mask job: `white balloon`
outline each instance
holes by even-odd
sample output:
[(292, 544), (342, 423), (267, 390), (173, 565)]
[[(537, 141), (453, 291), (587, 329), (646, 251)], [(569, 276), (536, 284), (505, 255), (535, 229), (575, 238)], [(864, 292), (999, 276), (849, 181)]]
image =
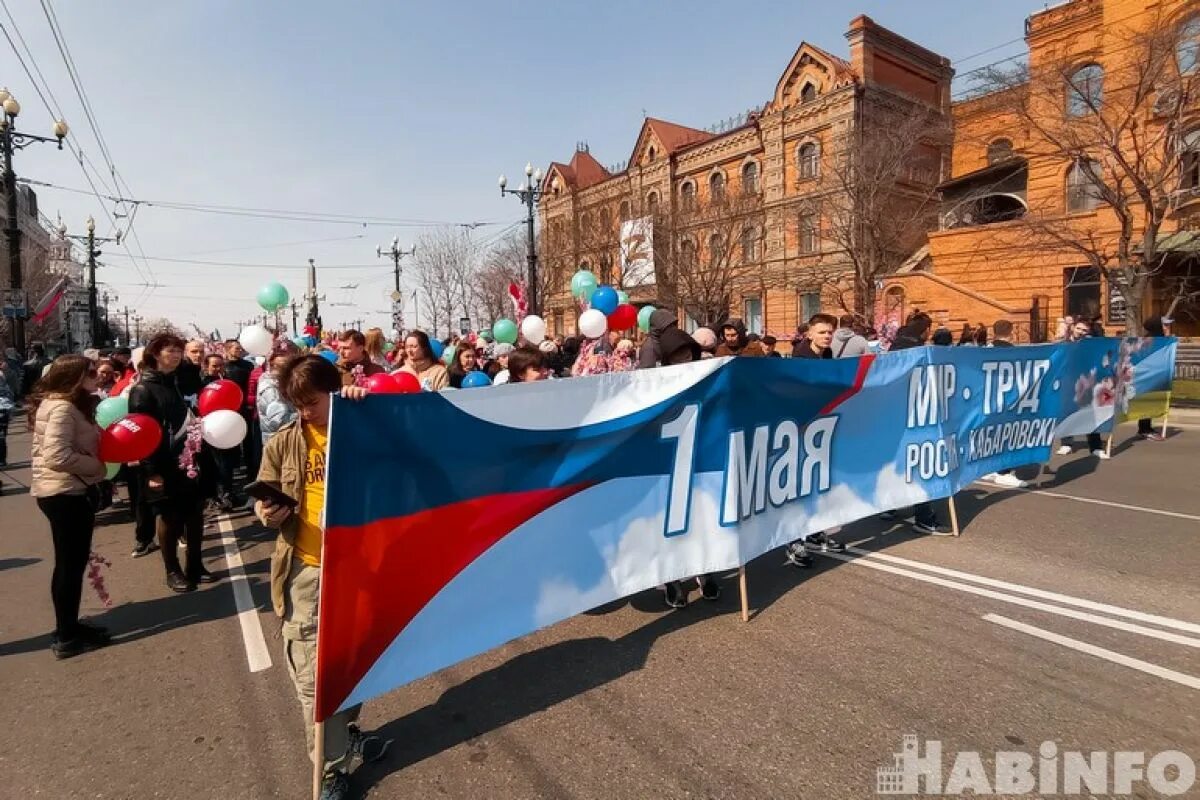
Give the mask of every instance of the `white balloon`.
[(216, 449), (226, 450), (238, 447), (246, 437), (247, 431), (247, 425), (245, 420), (238, 412), (229, 410), (218, 410), (210, 413), (202, 418), (202, 435), (204, 440)]
[(273, 345), (274, 338), (270, 331), (260, 325), (252, 325), (242, 329), (239, 338), (239, 342), (248, 353), (255, 356), (265, 356), (269, 354)]
[(597, 339), (603, 336), (607, 329), (607, 320), (603, 313), (597, 309), (588, 309), (581, 314), (579, 321), (579, 328), (582, 334), (590, 339)]
[(529, 344), (536, 346), (540, 344), (546, 337), (546, 323), (544, 319), (536, 315), (528, 315), (523, 320), (521, 324), (521, 333)]

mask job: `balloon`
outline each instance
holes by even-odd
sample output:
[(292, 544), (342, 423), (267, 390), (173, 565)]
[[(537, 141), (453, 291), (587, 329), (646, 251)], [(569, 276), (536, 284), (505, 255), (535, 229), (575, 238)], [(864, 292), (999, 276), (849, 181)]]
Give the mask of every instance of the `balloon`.
[(618, 300), (620, 305), (629, 304), (629, 297), (628, 293), (622, 290), (617, 290), (617, 294)]
[(248, 353), (255, 356), (265, 356), (270, 353), (274, 339), (270, 331), (260, 325), (253, 325), (243, 328), (239, 336), (239, 342)]
[(308, 337), (297, 336), (293, 339), (293, 343), (300, 348), (305, 348), (310, 346), (308, 342)]
[(123, 463), (143, 460), (151, 455), (158, 447), (162, 439), (162, 430), (159, 424), (154, 418), (144, 414), (130, 414), (113, 423), (104, 430), (101, 436), (98, 457), (106, 463)]
[(406, 371), (399, 371), (392, 374), (391, 378), (398, 388), (398, 393), (419, 393), (421, 390), (421, 385), (419, 379), (411, 373)]
[(242, 406), (244, 398), (242, 390), (233, 380), (221, 379), (210, 383), (203, 387), (199, 394), (197, 406), (202, 418), (215, 411), (222, 410), (238, 411)]
[(247, 424), (245, 420), (238, 412), (229, 410), (218, 410), (202, 418), (202, 435), (205, 442), (217, 449), (226, 450), (239, 446), (245, 438), (247, 433)]
[(118, 463), (106, 463), (106, 479), (113, 480), (119, 471), (122, 465)]
[(366, 378), (366, 386), (371, 393), (378, 394), (387, 394), (402, 393), (400, 386), (392, 376), (385, 373), (377, 373)]
[(624, 304), (618, 306), (616, 310), (607, 317), (609, 329), (622, 331), (635, 327), (638, 322), (638, 312), (632, 305)]
[(473, 388), (477, 388), (491, 385), (491, 381), (486, 374), (480, 371), (473, 371), (466, 374), (463, 379), (461, 384), (463, 389)]
[(606, 316), (615, 311), (619, 304), (619, 300), (615, 289), (606, 285), (596, 288), (591, 296), (590, 301), (591, 308), (596, 309)]
[(498, 343), (515, 344), (517, 340), (517, 326), (512, 320), (502, 319), (496, 322), (493, 326), (492, 333)]
[(395, 350), (396, 346), (393, 342), (386, 342), (384, 346), (383, 350), (385, 354), (390, 354)]
[(491, 331), (480, 331), (477, 335), (478, 337), (486, 342), (491, 342), (493, 339), (493, 335)]
[(101, 401), (96, 408), (96, 423), (102, 429), (106, 428), (129, 413), (128, 406), (128, 397), (116, 396)]
[(440, 360), (442, 357), (444, 352), (445, 346), (440, 340), (434, 339), (430, 339), (430, 347), (434, 360)]
[(261, 308), (268, 312), (274, 312), (288, 303), (289, 297), (287, 290), (283, 285), (277, 282), (272, 282), (261, 287), (257, 294), (257, 301)]
[(457, 347), (453, 345), (449, 345), (444, 348), (442, 358), (443, 363), (448, 366), (453, 364), (457, 351)]
[(585, 337), (592, 339), (597, 339), (604, 335), (607, 329), (607, 321), (603, 313), (597, 309), (592, 308), (583, 312), (579, 319), (579, 328)]
[(588, 270), (580, 270), (572, 277), (571, 284), (571, 290), (572, 294), (576, 299), (589, 300), (598, 285), (598, 281), (595, 275)]
[(325, 350), (318, 353), (319, 356), (325, 359), (331, 363), (336, 363), (338, 360), (338, 352), (330, 350)]
[(650, 316), (657, 310), (652, 306), (645, 306), (637, 313), (637, 320), (638, 328), (643, 332), (648, 332), (650, 325)]
[(540, 344), (546, 337), (546, 324), (544, 319), (536, 315), (527, 315), (521, 323), (521, 333), (529, 344), (536, 346)]

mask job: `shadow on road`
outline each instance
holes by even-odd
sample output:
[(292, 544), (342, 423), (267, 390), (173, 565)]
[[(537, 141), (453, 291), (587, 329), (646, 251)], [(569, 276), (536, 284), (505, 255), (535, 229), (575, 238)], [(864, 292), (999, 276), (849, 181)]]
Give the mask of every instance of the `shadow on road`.
[(0, 571), (19, 568), (38, 563), (43, 559), (34, 557), (20, 557), (16, 558), (10, 558), (0, 559)]

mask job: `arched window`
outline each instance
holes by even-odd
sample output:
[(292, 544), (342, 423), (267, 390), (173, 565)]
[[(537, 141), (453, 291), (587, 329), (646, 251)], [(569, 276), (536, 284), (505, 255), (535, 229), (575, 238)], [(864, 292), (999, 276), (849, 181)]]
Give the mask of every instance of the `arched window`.
[(649, 215), (657, 215), (659, 199), (657, 192), (652, 192), (647, 195), (646, 203)]
[(800, 252), (805, 254), (816, 253), (819, 247), (819, 227), (817, 218), (814, 214), (806, 212), (799, 215), (798, 222), (798, 239)]
[(611, 229), (612, 224), (610, 212), (607, 208), (603, 208), (598, 212), (599, 220), (598, 224), (600, 235), (607, 237)]
[(594, 234), (592, 227), (592, 216), (589, 212), (584, 212), (579, 219), (579, 231), (582, 236), (589, 237)]
[(742, 193), (748, 195), (758, 194), (758, 166), (756, 162), (748, 162), (742, 167), (741, 176), (741, 183)]
[(801, 89), (800, 98), (802, 104), (808, 103), (816, 100), (818, 96), (818, 91), (815, 85), (810, 82), (806, 82)]
[(602, 284), (608, 284), (612, 282), (612, 268), (613, 262), (610, 255), (606, 254), (600, 256), (599, 261), (599, 273), (597, 277)]
[(680, 263), (683, 268), (693, 268), (696, 263), (696, 249), (695, 242), (690, 239), (683, 239), (680, 244)]
[(1180, 188), (1194, 192), (1200, 189), (1200, 127), (1184, 135), (1181, 139), (1180, 146)]
[(693, 181), (689, 180), (680, 185), (680, 197), (682, 210), (691, 211), (696, 208), (696, 186)]
[(1009, 139), (1001, 138), (990, 143), (987, 148), (987, 161), (989, 165), (996, 164), (1013, 158), (1013, 148), (1012, 143)]
[(631, 206), (629, 201), (625, 200), (620, 203), (619, 208), (619, 217), (621, 221), (625, 221), (631, 218)]
[(753, 227), (745, 227), (741, 234), (741, 240), (742, 260), (744, 264), (751, 264), (759, 261), (759, 238), (758, 231)]
[(1067, 176), (1067, 195), (1066, 206), (1068, 212), (1090, 211), (1098, 206), (1102, 198), (1102, 168), (1099, 162), (1092, 160), (1078, 160), (1071, 168)]
[(813, 179), (817, 177), (819, 173), (819, 150), (817, 144), (813, 142), (802, 144), (798, 149), (797, 156), (799, 175), (802, 180), (807, 179)]
[(1100, 108), (1103, 97), (1103, 84), (1104, 72), (1102, 66), (1092, 63), (1079, 68), (1067, 80), (1067, 115), (1074, 117), (1083, 116), (1096, 111)]
[(653, 162), (656, 156), (656, 151), (655, 147), (651, 145), (648, 149), (647, 154), (647, 160)]
[(708, 244), (709, 256), (709, 262), (711, 266), (720, 266), (725, 260), (726, 256), (724, 238), (718, 233), (714, 233), (709, 238)]
[(1181, 73), (1186, 75), (1196, 72), (1200, 67), (1200, 14), (1187, 19), (1180, 28), (1176, 51), (1178, 67)]
[(712, 202), (720, 202), (724, 200), (725, 192), (725, 176), (723, 172), (719, 171), (712, 173), (709, 179), (709, 184), (710, 198)]

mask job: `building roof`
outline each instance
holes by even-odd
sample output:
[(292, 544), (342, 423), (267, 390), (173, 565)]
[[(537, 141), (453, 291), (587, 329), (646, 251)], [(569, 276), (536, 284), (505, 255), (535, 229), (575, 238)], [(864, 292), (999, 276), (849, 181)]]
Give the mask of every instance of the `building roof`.
[(971, 172), (953, 178), (944, 182), (936, 188), (941, 191), (952, 190), (985, 178), (995, 180), (999, 180), (1017, 173), (1027, 168), (1027, 162), (1025, 158), (1018, 156), (1013, 157), (991, 164)]
[(578, 150), (568, 165), (560, 162), (551, 162), (547, 175), (548, 181), (552, 172), (557, 172), (569, 188), (573, 190), (584, 189), (601, 182), (612, 176), (610, 172), (585, 150)]
[(714, 138), (714, 134), (701, 130), (680, 125), (662, 120), (647, 117), (643, 126), (653, 132), (655, 136), (666, 150), (668, 155), (688, 145), (699, 143)]

